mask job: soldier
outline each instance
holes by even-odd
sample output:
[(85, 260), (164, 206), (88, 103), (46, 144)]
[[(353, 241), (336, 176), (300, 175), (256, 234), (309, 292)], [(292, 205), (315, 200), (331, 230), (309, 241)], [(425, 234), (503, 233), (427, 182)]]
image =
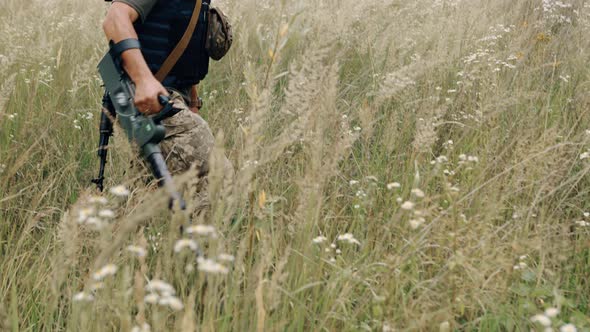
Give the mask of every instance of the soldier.
[[(209, 4), (203, 1), (197, 24), (186, 48), (176, 63), (161, 82), (154, 76), (186, 32), (193, 13), (197, 9), (195, 0), (114, 0), (107, 13), (103, 26), (107, 39), (115, 43), (128, 39), (138, 39), (141, 45), (141, 49), (134, 48), (124, 51), (121, 56), (125, 70), (135, 85), (135, 104), (139, 111), (147, 115), (159, 112), (163, 108), (158, 101), (158, 95), (170, 96), (176, 107), (182, 109), (178, 114), (163, 121), (166, 128), (166, 137), (161, 144), (162, 151), (167, 161), (168, 168), (173, 175), (188, 170), (193, 164), (197, 167), (200, 176), (206, 176), (209, 170), (209, 155), (214, 143), (214, 138), (208, 125), (197, 113), (200, 106), (200, 100), (196, 95), (195, 85), (207, 75), (209, 56), (204, 46), (206, 41), (207, 27), (206, 22)], [(231, 165), (226, 159), (226, 170), (232, 172)]]

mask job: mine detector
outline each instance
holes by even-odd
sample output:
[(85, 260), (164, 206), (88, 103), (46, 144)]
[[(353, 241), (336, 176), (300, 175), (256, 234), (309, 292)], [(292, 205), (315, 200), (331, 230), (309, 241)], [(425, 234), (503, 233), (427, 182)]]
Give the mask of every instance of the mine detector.
[(98, 66), (99, 73), (104, 83), (105, 91), (103, 99), (103, 108), (100, 123), (100, 135), (98, 153), (100, 160), (99, 176), (92, 180), (101, 192), (104, 188), (104, 173), (108, 149), (109, 139), (113, 132), (113, 122), (117, 119), (130, 143), (136, 145), (142, 158), (149, 164), (153, 175), (159, 186), (164, 188), (170, 196), (169, 206), (171, 210), (176, 204), (182, 210), (186, 210), (186, 203), (175, 187), (161, 151), (159, 144), (165, 137), (166, 131), (161, 121), (178, 113), (180, 109), (174, 108), (172, 103), (167, 96), (159, 95), (159, 101), (163, 108), (160, 112), (152, 116), (143, 115), (134, 105), (135, 87), (122, 65), (121, 55), (125, 50), (136, 47), (135, 40), (131, 39), (115, 44), (111, 43), (110, 49), (100, 62)]

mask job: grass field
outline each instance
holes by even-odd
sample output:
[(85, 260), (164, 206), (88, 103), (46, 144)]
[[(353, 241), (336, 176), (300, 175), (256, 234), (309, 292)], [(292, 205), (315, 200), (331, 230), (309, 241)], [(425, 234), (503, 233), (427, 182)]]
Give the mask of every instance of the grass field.
[[(108, 5), (101, 1), (61, 0), (1, 0), (0, 11), (0, 331), (452, 331), (590, 331), (590, 47), (590, 3), (582, 0), (419, 0), (215, 1), (230, 15), (235, 29), (233, 49), (224, 60), (213, 63), (200, 89), (205, 102), (202, 114), (217, 136), (208, 188), (210, 213), (193, 221), (192, 234), (181, 235), (178, 230), (187, 217), (166, 210), (166, 195), (147, 182), (148, 173), (130, 165), (136, 154), (117, 130), (106, 169), (108, 188), (128, 187), (129, 195), (99, 194), (89, 182), (99, 169), (96, 154), (102, 87), (95, 67), (107, 48), (101, 25)], [(189, 211), (199, 208), (193, 188), (198, 180), (192, 172), (176, 178), (189, 200)], [(225, 181), (219, 162), (225, 153), (236, 170), (233, 181)], [(196, 238), (206, 255), (198, 261), (192, 249)]]

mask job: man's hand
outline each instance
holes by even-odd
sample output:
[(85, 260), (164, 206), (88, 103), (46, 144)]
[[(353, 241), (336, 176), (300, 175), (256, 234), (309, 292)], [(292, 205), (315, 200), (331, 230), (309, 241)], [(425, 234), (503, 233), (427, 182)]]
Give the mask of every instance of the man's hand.
[(136, 87), (135, 96), (135, 105), (139, 111), (147, 115), (157, 113), (164, 107), (159, 103), (158, 96), (160, 95), (169, 96), (168, 92), (153, 75), (149, 75), (147, 78), (138, 79), (135, 83)]

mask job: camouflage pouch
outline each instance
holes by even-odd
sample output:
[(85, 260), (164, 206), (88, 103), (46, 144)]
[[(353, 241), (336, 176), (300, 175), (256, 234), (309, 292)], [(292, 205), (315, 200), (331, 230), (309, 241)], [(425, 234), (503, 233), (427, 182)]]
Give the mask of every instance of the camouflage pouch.
[(208, 12), (208, 23), (205, 47), (210, 58), (214, 60), (220, 60), (229, 50), (233, 40), (232, 27), (228, 20), (227, 16), (218, 8), (215, 7), (211, 7)]

